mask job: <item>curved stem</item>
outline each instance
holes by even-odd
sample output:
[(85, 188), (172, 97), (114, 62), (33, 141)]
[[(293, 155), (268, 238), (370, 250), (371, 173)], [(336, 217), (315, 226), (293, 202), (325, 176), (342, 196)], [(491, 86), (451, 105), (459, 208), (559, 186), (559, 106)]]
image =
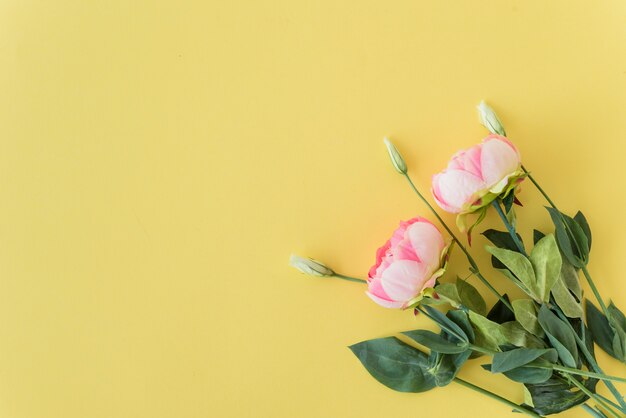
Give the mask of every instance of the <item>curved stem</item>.
[[(602, 374), (604, 374), (603, 370), (599, 366), (593, 355), (590, 352), (585, 344), (578, 335), (573, 328), (570, 322), (560, 310), (556, 310), (557, 314), (564, 323), (571, 329), (577, 344), (584, 356), (595, 372)], [(623, 397), (611, 381), (604, 381), (605, 385), (606, 385), (622, 408), (626, 411), (626, 402)]]
[[(594, 295), (601, 307), (604, 314), (608, 317), (608, 311), (591, 277), (591, 276), (584, 265), (582, 269), (587, 281), (594, 294)], [(538, 190), (548, 202), (550, 206), (557, 210), (560, 215), (561, 213), (556, 205), (533, 177), (522, 164), (522, 169), (529, 179)], [(567, 223), (563, 221), (565, 228), (568, 228)], [(578, 245), (575, 239), (573, 244)]]
[(338, 273), (334, 273), (333, 277), (348, 281), (362, 283), (367, 283), (367, 280), (361, 279), (343, 275)]
[(541, 416), (532, 411), (510, 401), (496, 394), (457, 377), (453, 380), (457, 383), (489, 397), (506, 405), (512, 408), (516, 411), (527, 415), (531, 417), (538, 418), (542, 418)]
[(591, 415), (595, 418), (608, 418), (604, 414), (592, 408), (588, 405), (585, 403), (580, 406), (587, 412), (587, 413)]
[(518, 249), (523, 255), (527, 256), (527, 254), (522, 243), (516, 233), (515, 228), (511, 224), (504, 213), (497, 198), (492, 201), (492, 205), (496, 210), (501, 219), (514, 242)]
[(575, 369), (563, 366), (556, 365), (552, 365), (551, 368), (558, 371), (565, 372), (565, 373), (578, 375), (603, 380), (613, 381), (624, 382), (626, 383), (626, 379), (624, 378), (586, 371), (578, 369)]
[(607, 319), (609, 318), (608, 310), (603, 300), (600, 295), (598, 290), (595, 285), (586, 267), (586, 265), (583, 265), (581, 269), (593, 293), (601, 307), (602, 310)]
[(595, 394), (590, 391), (581, 383), (575, 379), (570, 377), (566, 377), (568, 381), (572, 384), (576, 386), (584, 393), (589, 397), (599, 404), (603, 406), (610, 414), (612, 416), (616, 418), (620, 418), (620, 415), (615, 412), (612, 408), (601, 399), (595, 396)]
[(419, 191), (408, 174), (404, 174), (405, 177), (413, 190), (434, 215), (451, 237), (454, 242), (456, 243), (466, 256), (475, 274), (492, 293), (497, 296), (500, 301), (508, 308), (512, 311), (514, 310), (508, 301), (482, 276), (474, 259), (468, 251), (432, 206)]

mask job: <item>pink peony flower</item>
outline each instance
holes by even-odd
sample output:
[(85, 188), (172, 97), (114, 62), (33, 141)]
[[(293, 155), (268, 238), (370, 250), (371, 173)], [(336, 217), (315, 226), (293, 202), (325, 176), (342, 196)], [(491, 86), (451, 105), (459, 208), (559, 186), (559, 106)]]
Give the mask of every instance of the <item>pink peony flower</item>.
[(453, 156), (446, 169), (432, 177), (432, 193), (438, 205), (447, 212), (454, 213), (470, 213), (489, 203), (502, 193), (508, 191), (511, 186), (519, 182), (523, 177), (521, 170), (521, 159), (519, 151), (508, 139), (500, 135), (492, 134), (487, 137), (479, 144), (467, 150), (460, 151)]
[(368, 276), (368, 288), (367, 295), (379, 305), (389, 308), (405, 308), (419, 299), (423, 290), (434, 286), (436, 280), (443, 272), (441, 265), (447, 248), (440, 232), (430, 221), (420, 217), (416, 217), (400, 224), (391, 237), (377, 252), (376, 263), (370, 270)]

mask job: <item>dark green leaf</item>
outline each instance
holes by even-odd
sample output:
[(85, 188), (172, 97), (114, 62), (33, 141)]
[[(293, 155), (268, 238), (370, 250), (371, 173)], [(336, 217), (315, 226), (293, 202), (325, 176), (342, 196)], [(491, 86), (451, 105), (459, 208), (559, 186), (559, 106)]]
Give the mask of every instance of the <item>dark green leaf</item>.
[(426, 311), (427, 315), (431, 317), (435, 322), (437, 322), (441, 329), (447, 332), (451, 331), (451, 336), (458, 337), (462, 341), (468, 342), (468, 337), (458, 325), (442, 313), (436, 309), (429, 306), (424, 306), (424, 310)]
[(437, 354), (436, 365), (433, 369), (435, 373), (435, 379), (437, 386), (445, 386), (452, 381), (462, 366), (467, 360), (471, 353), (470, 349), (464, 352), (456, 354)]
[(575, 215), (573, 219), (576, 221), (583, 231), (587, 239), (589, 251), (591, 248), (592, 240), (592, 236), (590, 228), (588, 223), (585, 217), (581, 211), (578, 211)]
[(539, 240), (545, 236), (546, 235), (542, 232), (538, 230), (534, 229), (533, 232), (533, 244), (536, 244)]
[(431, 350), (439, 353), (454, 354), (463, 352), (467, 350), (467, 343), (462, 342), (458, 343), (446, 340), (441, 336), (430, 331), (426, 330), (414, 330), (401, 333), (418, 342)]
[(538, 314), (538, 319), (539, 323), (548, 337), (552, 345), (557, 351), (562, 362), (565, 366), (577, 368), (578, 352), (575, 337), (571, 328), (555, 315), (546, 305), (542, 305)]
[(470, 343), (474, 342), (475, 335), (469, 319), (467, 313), (461, 310), (451, 310), (447, 312), (447, 317), (460, 327), (468, 338)]
[[(499, 324), (515, 320), (513, 312), (499, 299), (494, 305), (487, 315), (487, 319), (488, 319)], [(507, 302), (511, 303), (507, 294), (504, 294), (503, 297)]]
[(510, 212), (514, 202), (515, 198), (515, 193), (512, 191), (506, 195), (502, 200), (502, 202), (504, 207), (504, 211), (507, 215)]
[(509, 351), (496, 353), (493, 357), (491, 373), (501, 373), (526, 365), (541, 357), (542, 356), (552, 352), (556, 355), (555, 349), (540, 349), (519, 348)]
[(365, 341), (349, 347), (371, 375), (382, 384), (394, 390), (402, 392), (424, 392), (436, 387), (435, 376), (429, 371), (430, 367), (428, 356), (415, 348), (410, 346), (395, 338), (391, 337)]
[[(503, 373), (506, 377), (514, 381), (521, 383), (527, 383), (532, 384), (541, 383), (547, 381), (552, 375), (552, 370), (548, 368), (543, 368), (529, 367), (523, 366)], [(489, 370), (491, 369), (490, 365), (482, 365), (483, 369)]]
[(559, 247), (568, 261), (575, 267), (580, 268), (586, 264), (588, 258), (589, 250), (587, 238), (584, 232), (578, 223), (572, 218), (562, 213), (551, 207), (546, 207), (551, 217), (556, 229), (556, 235)]
[[(553, 377), (542, 383), (525, 385), (533, 401), (533, 410), (540, 415), (546, 415), (555, 414), (569, 409), (586, 401), (588, 398), (583, 392), (575, 388), (573, 390), (568, 384), (558, 377)], [(593, 392), (595, 389), (595, 380), (589, 379), (584, 383), (587, 388)]]
[(613, 341), (615, 332), (609, 324), (608, 320), (592, 302), (587, 299), (585, 300), (586, 308), (586, 316), (588, 325), (594, 341), (606, 352), (611, 356), (619, 359), (617, 355), (613, 350)]

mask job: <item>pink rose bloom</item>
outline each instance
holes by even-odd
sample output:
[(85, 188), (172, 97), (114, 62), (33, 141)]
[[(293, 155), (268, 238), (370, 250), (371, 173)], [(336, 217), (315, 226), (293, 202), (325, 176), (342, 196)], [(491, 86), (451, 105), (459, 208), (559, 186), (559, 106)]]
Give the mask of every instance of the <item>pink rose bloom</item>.
[(505, 191), (509, 185), (509, 181), (519, 181), (520, 177), (521, 158), (518, 150), (508, 139), (500, 135), (492, 134), (487, 137), (479, 144), (467, 150), (460, 151), (453, 156), (446, 169), (432, 177), (432, 193), (438, 205), (444, 210), (451, 213), (468, 213), (491, 201), (481, 202), (481, 198), (491, 192), (493, 197)]
[(406, 222), (402, 222), (385, 245), (378, 249), (376, 263), (369, 271), (367, 295), (379, 305), (389, 308), (404, 308), (410, 305), (411, 301), (420, 295), (424, 289), (433, 287), (437, 278), (443, 273), (441, 266), (442, 255), (446, 246), (439, 230), (429, 221), (419, 216)]

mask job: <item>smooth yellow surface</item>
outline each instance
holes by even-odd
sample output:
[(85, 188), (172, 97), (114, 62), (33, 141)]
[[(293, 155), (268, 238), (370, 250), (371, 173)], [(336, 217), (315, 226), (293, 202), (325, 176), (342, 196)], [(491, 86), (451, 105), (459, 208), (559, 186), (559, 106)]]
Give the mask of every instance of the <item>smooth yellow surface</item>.
[[(623, 1), (334, 1), (1, 1), (0, 9), (0, 418), (372, 417), (509, 417), (509, 409), (457, 385), (417, 395), (394, 393), (372, 380), (345, 346), (427, 324), (427, 319), (377, 307), (356, 284), (305, 277), (286, 265), (291, 251), (323, 260), (340, 272), (365, 277), (376, 252), (401, 219), (428, 213), (390, 166), (381, 138), (389, 134), (404, 153), (417, 184), (427, 192), (430, 175), (443, 167), (453, 151), (477, 143), (486, 132), (478, 123), (474, 107), (483, 97), (495, 106), (528, 166), (565, 211), (584, 210), (595, 233), (590, 268), (602, 293), (626, 309), (624, 196), (626, 135), (626, 5)], [(550, 227), (541, 198), (530, 184), (524, 184), (519, 219), (526, 241), (533, 226)], [(461, 376), (520, 402), (520, 386), (480, 370), (480, 360), (470, 363)], [(496, 287), (520, 295), (492, 269), (481, 250), (485, 240), (478, 235), (473, 248)], [(607, 372), (626, 375), (626, 366), (598, 354)], [(457, 250), (448, 280), (468, 267)], [(482, 229), (498, 224), (492, 213)], [(581, 408), (561, 416), (584, 416)]]

